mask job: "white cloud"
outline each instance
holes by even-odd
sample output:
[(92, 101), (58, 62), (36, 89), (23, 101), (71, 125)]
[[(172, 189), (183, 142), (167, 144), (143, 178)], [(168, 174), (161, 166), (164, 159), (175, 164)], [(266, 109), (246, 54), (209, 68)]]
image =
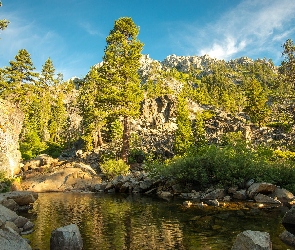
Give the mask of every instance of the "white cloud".
[(227, 12), (220, 18), (202, 27), (200, 27), (196, 22), (195, 26), (190, 24), (181, 25), (181, 30), (176, 37), (182, 37), (182, 41), (183, 47), (187, 47), (187, 54), (200, 54), (198, 55), (208, 54), (213, 57), (227, 60), (239, 54), (243, 54), (247, 56), (254, 56), (262, 51), (271, 53), (275, 50), (281, 50), (280, 46), (288, 36), (294, 34), (295, 0), (245, 0)]
[(101, 32), (100, 32), (98, 28), (94, 27), (91, 23), (84, 21), (79, 23), (79, 26), (89, 34), (93, 36), (105, 37), (104, 36)]

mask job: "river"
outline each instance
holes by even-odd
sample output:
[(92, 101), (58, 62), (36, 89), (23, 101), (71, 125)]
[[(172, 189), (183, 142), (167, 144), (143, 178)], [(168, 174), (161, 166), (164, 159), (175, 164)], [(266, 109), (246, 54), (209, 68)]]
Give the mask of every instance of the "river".
[(31, 242), (32, 249), (44, 250), (49, 249), (51, 231), (59, 227), (74, 223), (78, 225), (82, 236), (85, 250), (95, 249), (104, 250), (143, 250), (180, 249), (184, 250), (213, 249), (219, 250), (230, 249), (238, 233), (247, 230), (256, 230), (270, 233), (274, 249), (292, 249), (281, 242), (278, 236), (284, 229), (281, 223), (284, 212), (282, 208), (270, 209), (263, 209), (255, 208), (251, 205), (243, 207), (235, 203), (216, 208), (212, 207), (203, 208), (197, 207), (184, 207), (181, 200), (176, 199), (171, 201), (167, 201), (159, 198), (140, 195), (128, 195), (81, 193), (40, 193), (33, 209), (22, 215), (31, 219), (35, 224), (35, 229), (33, 233), (26, 236)]

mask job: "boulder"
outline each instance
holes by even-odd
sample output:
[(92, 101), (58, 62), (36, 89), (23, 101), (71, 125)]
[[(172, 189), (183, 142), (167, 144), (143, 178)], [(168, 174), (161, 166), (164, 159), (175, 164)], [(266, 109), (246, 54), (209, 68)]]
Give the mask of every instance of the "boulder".
[(215, 200), (215, 199), (219, 200), (223, 200), (224, 196), (225, 198), (226, 193), (224, 189), (217, 189), (215, 190), (214, 190), (206, 194), (202, 197), (202, 200)]
[(246, 190), (242, 189), (244, 190), (238, 190), (233, 192), (233, 198), (239, 200), (245, 200), (247, 199), (247, 195)]
[(12, 199), (5, 199), (2, 203), (2, 205), (9, 209), (13, 211), (16, 211), (18, 209), (19, 205)]
[(254, 198), (255, 201), (259, 203), (263, 203), (276, 204), (281, 204), (281, 202), (280, 201), (275, 199), (263, 194), (259, 193), (260, 194), (257, 194)]
[(53, 231), (52, 230), (50, 241), (50, 250), (82, 250), (83, 246), (83, 242), (81, 236), (78, 226), (74, 224), (72, 224), (57, 229)]
[(273, 193), (271, 195), (272, 198), (276, 198), (278, 200), (283, 203), (287, 203), (292, 201), (294, 199), (294, 195), (292, 193), (285, 189), (278, 187), (277, 187)]
[(38, 197), (38, 194), (33, 192), (27, 191), (12, 191), (14, 192), (9, 192), (0, 194), (0, 197), (8, 199), (11, 199), (15, 201), (19, 206), (23, 206), (28, 205), (35, 202)]
[(288, 211), (287, 211), (282, 220), (282, 223), (286, 230), (295, 235), (295, 207), (293, 207)]
[(7, 208), (2, 205), (0, 205), (0, 220), (4, 221), (2, 222), (9, 221), (13, 221), (17, 219), (18, 217), (18, 215), (13, 211)]
[(231, 250), (270, 250), (272, 249), (272, 245), (269, 234), (265, 232), (247, 230), (246, 231), (239, 233), (235, 241)]
[(267, 195), (271, 194), (275, 191), (276, 187), (274, 184), (266, 183), (254, 183), (248, 188), (247, 192), (247, 196), (248, 194), (249, 198), (253, 199), (254, 197), (255, 196), (260, 193), (263, 194)]
[(281, 233), (279, 237), (280, 237), (280, 238), (285, 244), (295, 247), (295, 236), (291, 233), (286, 230), (282, 233)]
[(0, 229), (0, 234), (1, 250), (30, 250), (32, 249), (30, 245), (28, 244), (26, 240), (19, 235), (15, 233), (8, 231)]

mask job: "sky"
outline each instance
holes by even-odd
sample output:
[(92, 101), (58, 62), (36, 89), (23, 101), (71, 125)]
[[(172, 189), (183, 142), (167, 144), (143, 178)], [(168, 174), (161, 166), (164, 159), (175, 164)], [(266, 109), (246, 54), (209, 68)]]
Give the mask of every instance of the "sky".
[(7, 29), (0, 32), (0, 68), (8, 66), (20, 49), (26, 49), (30, 54), (36, 70), (40, 72), (46, 60), (50, 57), (55, 67), (57, 73), (63, 73), (65, 81), (74, 76), (83, 78), (92, 66), (102, 61), (106, 44), (106, 38), (114, 25), (114, 21), (121, 17), (131, 17), (136, 25), (140, 27), (139, 40), (144, 43), (143, 54), (148, 54), (153, 59), (163, 61), (168, 55), (187, 56), (200, 56), (207, 54), (213, 58), (228, 60), (246, 56), (253, 59), (262, 58), (271, 59), (278, 66), (282, 60), (282, 46), (287, 39), (295, 40), (295, 0), (289, 0), (78, 0), (2, 0), (3, 5), (0, 9), (0, 19), (8, 19), (10, 23)]

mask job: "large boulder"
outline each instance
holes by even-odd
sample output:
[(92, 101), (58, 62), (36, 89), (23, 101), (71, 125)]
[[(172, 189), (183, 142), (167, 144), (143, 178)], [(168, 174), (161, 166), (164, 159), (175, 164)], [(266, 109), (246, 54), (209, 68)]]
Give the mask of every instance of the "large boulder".
[(239, 233), (235, 241), (231, 250), (250, 250), (248, 249), (255, 250), (270, 250), (272, 249), (272, 245), (269, 234), (265, 232), (246, 230), (246, 231)]
[(27, 191), (12, 191), (14, 192), (9, 192), (0, 194), (0, 203), (5, 204), (5, 200), (9, 200), (11, 199), (15, 201), (19, 206), (22, 206), (29, 205), (35, 202), (38, 197), (38, 194), (33, 192)]
[(57, 229), (53, 231), (52, 230), (50, 241), (50, 250), (81, 250), (83, 247), (83, 243), (81, 235), (78, 226), (74, 224), (72, 224)]
[(10, 231), (0, 229), (0, 240), (1, 244), (0, 249), (3, 250), (30, 250), (32, 249), (30, 245), (28, 244), (26, 240), (19, 235)]
[(24, 117), (23, 113), (16, 107), (12, 104), (4, 100), (0, 99), (0, 171), (5, 172), (8, 177), (14, 176), (16, 174), (20, 172), (20, 166), (21, 154), (19, 150), (19, 135), (21, 131)]
[(269, 183), (254, 183), (248, 188), (247, 193), (249, 197), (249, 198), (253, 199), (256, 195), (260, 193), (263, 194), (267, 195), (271, 194), (275, 191), (277, 187), (273, 184)]

